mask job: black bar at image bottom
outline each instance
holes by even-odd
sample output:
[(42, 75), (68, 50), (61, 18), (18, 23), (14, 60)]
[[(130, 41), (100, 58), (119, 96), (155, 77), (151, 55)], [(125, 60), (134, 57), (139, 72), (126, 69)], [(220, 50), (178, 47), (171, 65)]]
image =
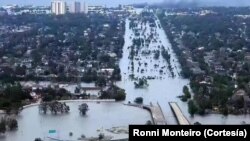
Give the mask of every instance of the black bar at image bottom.
[(129, 141), (139, 141), (149, 139), (149, 140), (162, 141), (168, 139), (188, 138), (187, 137), (195, 139), (203, 139), (210, 140), (218, 138), (219, 139), (224, 138), (231, 139), (232, 137), (235, 139), (244, 140), (248, 140), (250, 139), (248, 133), (250, 133), (250, 126), (248, 125), (186, 125), (182, 126), (178, 125), (130, 125), (129, 128)]

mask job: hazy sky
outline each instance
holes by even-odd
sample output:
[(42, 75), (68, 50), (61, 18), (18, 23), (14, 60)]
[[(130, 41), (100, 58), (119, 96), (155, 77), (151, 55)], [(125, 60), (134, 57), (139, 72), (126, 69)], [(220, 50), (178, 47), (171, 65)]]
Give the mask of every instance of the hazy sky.
[[(119, 4), (127, 4), (142, 3), (146, 2), (151, 3), (158, 3), (164, 1), (165, 1), (165, 3), (175, 4), (184, 3), (189, 3), (203, 6), (207, 5), (205, 6), (250, 6), (250, 0), (85, 0), (87, 3), (97, 5), (105, 5), (108, 7), (112, 6), (116, 6)], [(35, 5), (50, 5), (51, 0), (0, 0), (0, 6), (8, 4), (13, 4), (26, 5), (30, 4)], [(68, 1), (76, 1), (74, 0), (65, 0)], [(85, 1), (83, 0), (76, 0), (79, 1)]]
[(190, 3), (197, 4), (203, 6), (250, 6), (250, 0), (163, 0), (167, 3), (174, 4), (178, 3), (176, 4), (183, 3)]
[[(98, 4), (103, 5), (105, 5), (109, 7), (112, 6), (116, 6), (120, 4), (126, 4), (141, 3), (146, 2), (150, 3), (161, 2), (164, 0), (64, 0), (67, 1), (86, 1), (88, 3), (98, 5)], [(13, 4), (25, 5), (29, 4), (36, 5), (50, 5), (50, 2), (53, 0), (0, 0), (0, 5)]]

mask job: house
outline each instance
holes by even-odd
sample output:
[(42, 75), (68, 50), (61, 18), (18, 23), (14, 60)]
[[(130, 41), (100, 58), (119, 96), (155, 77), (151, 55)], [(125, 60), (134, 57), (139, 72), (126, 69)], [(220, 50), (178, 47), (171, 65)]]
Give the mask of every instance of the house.
[(246, 53), (245, 57), (244, 58), (245, 62), (249, 64), (250, 64), (250, 53)]
[(101, 69), (100, 68), (99, 73), (106, 74), (110, 76), (113, 74), (114, 70), (115, 69), (109, 68), (104, 68), (106, 69)]

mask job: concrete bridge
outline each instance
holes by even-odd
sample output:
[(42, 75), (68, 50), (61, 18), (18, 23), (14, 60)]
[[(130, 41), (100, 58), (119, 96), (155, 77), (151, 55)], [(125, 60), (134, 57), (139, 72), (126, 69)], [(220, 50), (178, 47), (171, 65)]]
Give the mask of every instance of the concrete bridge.
[(176, 118), (179, 125), (190, 125), (189, 121), (187, 119), (183, 114), (181, 110), (176, 102), (169, 102), (169, 104)]
[(153, 122), (154, 125), (166, 125), (167, 123), (161, 108), (159, 104), (157, 102), (157, 105), (153, 105), (151, 102), (150, 105), (146, 105), (134, 104), (127, 104), (125, 105), (132, 106), (142, 108), (148, 110), (150, 112)]

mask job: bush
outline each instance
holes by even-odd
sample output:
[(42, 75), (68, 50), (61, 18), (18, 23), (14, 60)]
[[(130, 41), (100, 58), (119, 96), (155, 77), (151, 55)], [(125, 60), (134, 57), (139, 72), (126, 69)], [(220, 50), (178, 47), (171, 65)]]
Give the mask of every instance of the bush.
[(152, 123), (149, 119), (146, 123), (146, 125), (152, 125)]
[(115, 99), (116, 101), (120, 101), (125, 100), (126, 96), (125, 90), (118, 87), (114, 85), (112, 86), (111, 86), (107, 89), (109, 90), (103, 91), (101, 91), (101, 94), (99, 98), (102, 99)]
[(195, 122), (194, 125), (203, 125), (199, 122)]
[(138, 104), (142, 104), (143, 102), (143, 98), (142, 97), (138, 97), (133, 101)]
[(42, 139), (41, 138), (37, 138), (33, 141), (42, 141)]
[(196, 113), (198, 112), (198, 108), (194, 102), (195, 101), (191, 100), (188, 102), (188, 110), (191, 116), (192, 116)]
[(10, 130), (14, 130), (18, 128), (18, 123), (16, 119), (9, 119), (7, 123), (8, 123), (8, 126)]
[(5, 133), (6, 131), (6, 122), (2, 119), (0, 123), (0, 133)]
[(114, 99), (117, 101), (120, 101), (125, 100), (126, 96), (126, 95), (125, 91), (119, 90), (115, 96), (114, 95)]

